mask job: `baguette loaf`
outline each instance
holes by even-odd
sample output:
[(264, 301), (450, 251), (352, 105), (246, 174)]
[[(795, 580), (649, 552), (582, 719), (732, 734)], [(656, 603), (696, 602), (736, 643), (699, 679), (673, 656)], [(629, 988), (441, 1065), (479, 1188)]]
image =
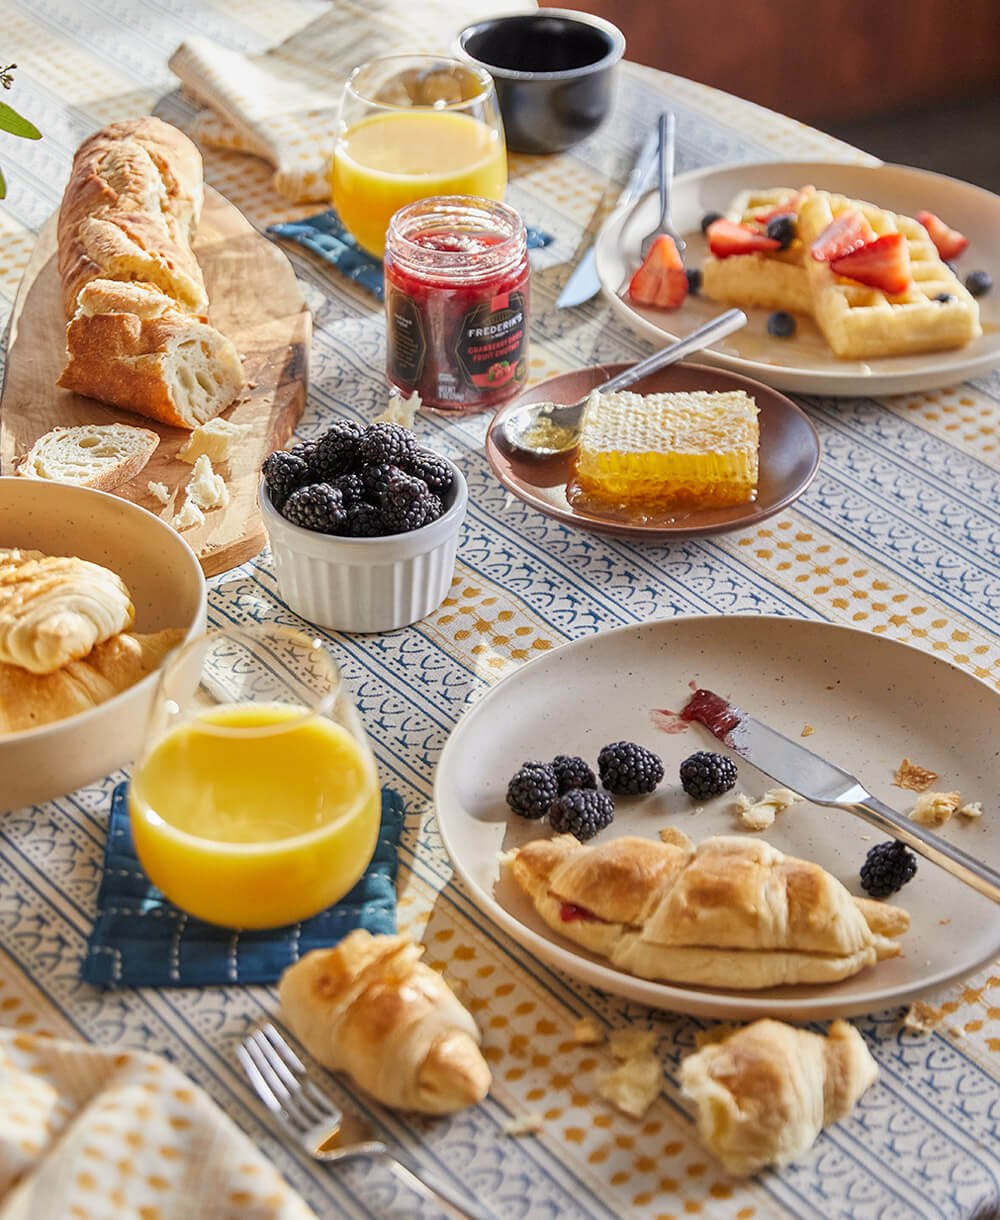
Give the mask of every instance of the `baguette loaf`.
[(52, 429), (37, 440), (18, 468), (18, 476), (66, 483), (108, 491), (126, 484), (143, 469), (159, 444), (159, 436), (150, 430), (122, 424), (104, 424)]

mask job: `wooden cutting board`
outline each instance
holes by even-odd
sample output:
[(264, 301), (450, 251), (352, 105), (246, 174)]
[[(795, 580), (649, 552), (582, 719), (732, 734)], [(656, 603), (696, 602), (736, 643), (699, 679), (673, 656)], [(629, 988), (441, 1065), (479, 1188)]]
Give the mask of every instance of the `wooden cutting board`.
[[(218, 468), (229, 486), (230, 505), (205, 513), (205, 523), (182, 532), (209, 576), (229, 569), (256, 555), (267, 541), (256, 500), (260, 468), (267, 454), (286, 443), (302, 413), (306, 398), (311, 318), (287, 258), (273, 243), (262, 237), (232, 204), (208, 187), (195, 245), (210, 299), (210, 322), (233, 341), (242, 358), (248, 386), (224, 417), (253, 428)], [(56, 382), (65, 364), (65, 326), (56, 253), (56, 215), (42, 228), (18, 291), (11, 318), (5, 374), (0, 402), (0, 474), (14, 474), (17, 461), (40, 436), (55, 426), (118, 422), (149, 428), (160, 434), (161, 443), (142, 472), (115, 493), (169, 521), (180, 508), (193, 467), (175, 457), (191, 433), (141, 417), (57, 387)], [(165, 507), (146, 490), (149, 481), (165, 483), (172, 493)]]

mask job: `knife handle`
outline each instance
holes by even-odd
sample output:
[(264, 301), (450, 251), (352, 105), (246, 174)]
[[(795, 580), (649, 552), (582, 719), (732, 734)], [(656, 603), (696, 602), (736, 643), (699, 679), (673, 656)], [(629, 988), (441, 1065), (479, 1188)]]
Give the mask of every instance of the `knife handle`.
[(864, 800), (845, 806), (879, 829), (904, 843), (918, 853), (996, 902), (1000, 902), (1000, 873), (971, 855), (872, 797), (868, 797)]

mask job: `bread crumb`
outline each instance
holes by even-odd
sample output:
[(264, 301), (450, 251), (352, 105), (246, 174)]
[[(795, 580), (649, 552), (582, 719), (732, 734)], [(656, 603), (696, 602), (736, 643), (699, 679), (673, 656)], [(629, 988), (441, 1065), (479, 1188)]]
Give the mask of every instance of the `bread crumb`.
[(422, 404), (420, 396), (414, 391), (405, 399), (399, 392), (390, 392), (388, 405), (380, 415), (376, 416), (374, 422), (391, 422), (412, 430), (416, 413)]
[(204, 523), (204, 515), (200, 508), (188, 497), (178, 513), (174, 515), (171, 523), (174, 529), (179, 531), (190, 527)]
[(147, 491), (162, 505), (166, 505), (170, 499), (170, 492), (166, 484), (159, 482), (151, 481), (147, 483)]
[(896, 771), (892, 781), (894, 786), (918, 792), (924, 792), (934, 784), (939, 778), (938, 773), (913, 763), (905, 756)]
[(672, 826), (668, 826), (659, 830), (659, 838), (665, 843), (670, 844), (689, 851), (694, 850), (694, 845), (691, 839), (682, 831), (678, 828)]
[(872, 836), (866, 835), (859, 836), (860, 840), (866, 842), (871, 841)]
[(627, 1060), (614, 1070), (602, 1077), (598, 1084), (598, 1094), (628, 1115), (639, 1120), (644, 1116), (659, 1094), (662, 1086), (662, 1068), (657, 1058), (652, 1053)]
[(965, 1032), (963, 1028), (955, 1024), (949, 1024), (946, 1028), (946, 1032), (952, 1036), (958, 1038), (964, 1037)]
[(777, 788), (766, 791), (758, 800), (752, 801), (743, 793), (737, 795), (734, 807), (744, 827), (750, 830), (758, 831), (767, 829), (774, 823), (776, 814), (802, 801), (802, 797), (786, 788)]
[(596, 1023), (590, 1017), (585, 1017), (576, 1021), (573, 1030), (572, 1041), (582, 1045), (600, 1044), (603, 1040), (603, 1033)]
[(653, 1031), (628, 1029), (613, 1030), (609, 1035), (608, 1044), (612, 1055), (621, 1060), (628, 1060), (651, 1054), (656, 1044), (657, 1036)]
[(920, 824), (937, 827), (947, 822), (958, 807), (960, 796), (959, 791), (947, 792), (924, 792), (919, 795), (908, 816)]
[(939, 925), (948, 925), (951, 921), (951, 917), (947, 917), (939, 920)]
[(944, 1015), (942, 1011), (935, 1008), (923, 1001), (915, 1001), (905, 1012), (902, 1019), (903, 1028), (922, 1033), (930, 1032), (940, 1023)]
[(504, 1135), (510, 1137), (517, 1137), (538, 1134), (544, 1128), (544, 1119), (542, 1115), (537, 1113), (531, 1113), (513, 1117), (503, 1123), (501, 1129)]
[(809, 724), (805, 724), (801, 731), (801, 737), (807, 737), (812, 735), (815, 731), (814, 726)]
[(980, 818), (983, 814), (983, 803), (980, 801), (972, 801), (960, 806), (956, 811), (959, 816), (970, 818)]

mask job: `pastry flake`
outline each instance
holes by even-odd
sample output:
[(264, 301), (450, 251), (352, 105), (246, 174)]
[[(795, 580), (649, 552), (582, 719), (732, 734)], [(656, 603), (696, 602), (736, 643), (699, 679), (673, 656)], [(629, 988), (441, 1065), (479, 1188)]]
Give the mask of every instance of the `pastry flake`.
[(786, 788), (777, 788), (766, 791), (759, 799), (751, 801), (745, 794), (738, 794), (734, 803), (737, 813), (744, 828), (754, 831), (761, 831), (769, 828), (774, 823), (777, 813), (782, 812), (793, 805), (802, 802), (802, 797)]
[(920, 766), (912, 762), (905, 756), (896, 771), (892, 781), (893, 785), (900, 788), (919, 792), (923, 792), (930, 788), (939, 778), (938, 773)]
[(950, 792), (924, 792), (919, 795), (908, 815), (911, 819), (923, 825), (938, 827), (947, 822), (958, 807), (961, 794), (957, 791)]
[(602, 1077), (597, 1085), (599, 1095), (633, 1118), (639, 1119), (644, 1116), (661, 1091), (663, 1075), (659, 1060), (651, 1053), (624, 1060), (617, 1068)]

